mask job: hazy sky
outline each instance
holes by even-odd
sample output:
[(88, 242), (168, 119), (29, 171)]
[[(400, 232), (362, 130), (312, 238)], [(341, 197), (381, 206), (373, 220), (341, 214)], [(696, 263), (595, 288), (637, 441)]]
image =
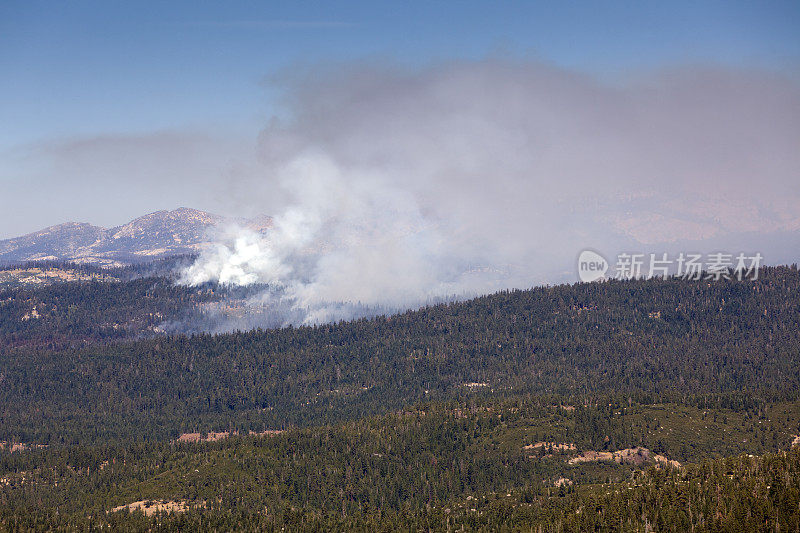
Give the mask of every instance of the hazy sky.
[[(354, 64), (391, 65), (390, 80), (403, 70), (422, 72), (438, 64), (501, 61), (551, 65), (558, 71), (591, 78), (592, 83), (625, 84), (664, 69), (688, 66), (760, 73), (756, 85), (774, 74), (783, 90), (770, 82), (768, 94), (783, 93), (787, 106), (794, 106), (800, 61), (800, 3), (796, 1), (475, 2), (108, 2), (5, 1), (0, 3), (0, 231), (1, 239), (70, 219), (111, 226), (150, 211), (184, 205), (226, 213), (276, 210), (277, 197), (249, 203), (247, 185), (262, 173), (263, 135), (272, 135), (275, 116), (288, 121), (291, 113), (306, 113), (296, 102), (318, 102), (319, 96), (301, 98), (291, 93), (302, 89), (290, 79), (310, 79), (315, 95), (326, 90), (312, 80), (330, 78), (330, 69), (351, 69)], [(379, 90), (384, 106), (387, 92)]]

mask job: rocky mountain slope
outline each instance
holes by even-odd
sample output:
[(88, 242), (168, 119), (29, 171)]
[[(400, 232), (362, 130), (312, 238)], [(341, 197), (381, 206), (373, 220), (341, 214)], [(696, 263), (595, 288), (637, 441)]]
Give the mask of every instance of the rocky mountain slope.
[[(42, 260), (62, 260), (106, 266), (122, 266), (171, 255), (196, 253), (209, 241), (211, 229), (228, 220), (221, 216), (189, 208), (180, 208), (170, 211), (158, 211), (138, 218), (126, 224), (112, 228), (104, 228), (85, 223), (70, 222), (50, 227), (19, 237), (0, 241), (0, 263), (9, 263)], [(235, 220), (259, 231), (266, 231), (271, 225), (271, 219), (265, 215), (251, 220)]]

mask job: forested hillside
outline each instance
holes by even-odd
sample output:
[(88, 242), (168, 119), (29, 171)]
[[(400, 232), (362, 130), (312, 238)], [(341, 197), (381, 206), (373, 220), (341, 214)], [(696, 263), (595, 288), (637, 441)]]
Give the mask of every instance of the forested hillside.
[[(230, 436), (214, 442), (131, 443), (117, 447), (89, 446), (29, 450), (0, 457), (0, 525), (11, 530), (106, 527), (116, 530), (259, 529), (367, 531), (486, 529), (562, 531), (610, 530), (645, 531), (718, 531), (795, 530), (800, 502), (800, 450), (787, 451), (792, 441), (785, 439), (784, 427), (800, 422), (800, 404), (776, 404), (759, 411), (736, 413), (728, 410), (688, 409), (676, 405), (579, 407), (545, 405), (529, 398), (496, 403), (479, 402), (428, 404), (380, 417), (268, 435)], [(718, 452), (729, 453), (748, 439), (778, 447), (774, 453), (721, 459)], [(627, 451), (626, 460), (576, 461), (598, 450)], [(684, 448), (694, 463), (675, 462)]]
[[(177, 313), (225, 295), (226, 288), (179, 289), (164, 277), (62, 283), (39, 288), (10, 288), (4, 293), (0, 369), (0, 530), (109, 527), (121, 530), (211, 528), (351, 530), (541, 529), (546, 531), (625, 530), (795, 530), (799, 522), (798, 452), (791, 447), (800, 431), (800, 273), (794, 266), (763, 269), (756, 281), (633, 280), (509, 291), (390, 316), (329, 325), (220, 334), (142, 336), (140, 325), (119, 336), (102, 329), (108, 320), (133, 324), (149, 313)], [(34, 299), (42, 310), (37, 328), (18, 318)]]
[[(755, 400), (776, 401), (796, 398), (800, 384), (799, 275), (796, 267), (765, 270), (757, 281), (693, 282), (673, 279), (572, 285), (504, 292), (464, 302), (440, 305), (398, 315), (331, 325), (217, 335), (178, 336), (57, 351), (4, 346), (0, 355), (2, 425), (0, 439), (43, 442), (101, 442), (121, 438), (168, 439), (185, 430), (235, 427), (246, 430), (281, 426), (318, 424), (392, 410), (424, 399), (444, 399), (473, 393), (491, 395), (529, 393), (561, 397), (572, 403), (590, 403), (607, 396), (647, 403), (698, 398), (732, 408), (748, 407)], [(148, 305), (136, 290), (149, 291), (143, 281), (127, 285), (128, 299), (116, 295), (113, 302)], [(103, 309), (104, 285), (86, 285), (60, 289), (84, 291), (97, 301), (93, 309)]]
[(103, 269), (95, 266), (58, 262), (25, 263), (0, 269), (0, 349), (24, 345), (56, 349), (130, 339), (147, 338), (183, 331), (201, 331), (212, 329), (224, 316), (218, 311), (262, 290), (261, 286), (235, 287), (209, 283), (196, 288), (175, 284), (175, 271), (192, 258), (180, 256), (121, 268)]

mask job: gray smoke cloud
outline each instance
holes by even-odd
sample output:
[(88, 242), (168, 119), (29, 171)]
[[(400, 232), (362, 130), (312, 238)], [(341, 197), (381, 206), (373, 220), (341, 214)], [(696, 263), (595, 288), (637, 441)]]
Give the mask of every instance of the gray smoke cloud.
[(300, 322), (314, 323), (343, 318), (341, 302), (394, 310), (444, 298), (574, 279), (574, 260), (581, 249), (661, 251), (688, 244), (697, 249), (736, 243), (739, 235), (797, 235), (800, 225), (800, 87), (796, 81), (770, 72), (697, 67), (652, 72), (609, 84), (589, 75), (535, 62), (488, 60), (443, 64), (421, 69), (365, 65), (310, 70), (277, 79), (285, 96), (283, 112), (264, 129), (258, 143), (263, 178), (235, 185), (248, 191), (251, 203), (274, 215), (275, 225), (265, 236), (240, 227), (229, 227), (182, 277), (184, 283), (195, 284), (213, 280), (236, 284), (265, 283), (272, 288), (258, 299), (259, 306), (272, 301), (302, 312)]

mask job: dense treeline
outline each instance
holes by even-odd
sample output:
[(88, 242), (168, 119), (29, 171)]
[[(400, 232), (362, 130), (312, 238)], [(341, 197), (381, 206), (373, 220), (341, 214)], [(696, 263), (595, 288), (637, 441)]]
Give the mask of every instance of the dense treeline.
[[(238, 428), (243, 430), (328, 423), (394, 409), (425, 399), (457, 398), (472, 393), (500, 395), (521, 392), (556, 396), (577, 404), (612, 396), (642, 403), (703, 401), (721, 407), (748, 409), (753, 401), (796, 400), (800, 383), (800, 304), (796, 296), (800, 283), (797, 267), (765, 268), (757, 281), (687, 281), (674, 279), (583, 284), (504, 292), (464, 302), (438, 305), (403, 314), (331, 325), (217, 335), (178, 336), (60, 351), (4, 347), (0, 353), (0, 439), (42, 442), (103, 442), (129, 438), (164, 439), (192, 429)], [(182, 291), (146, 278), (128, 285), (128, 296), (100, 284), (56, 287), (48, 298), (58, 298), (60, 291), (87, 294), (87, 308), (110, 310), (145, 301), (150, 291)]]
[(179, 286), (164, 278), (141, 278), (122, 283), (97, 281), (58, 283), (41, 287), (0, 290), (0, 345), (7, 347), (22, 345), (52, 346), (58, 348), (68, 345), (103, 342), (154, 333), (165, 321), (185, 319), (188, 311), (205, 302), (218, 300), (222, 295), (207, 288), (201, 289)]
[[(241, 301), (265, 289), (260, 285), (246, 287), (224, 286), (210, 282), (193, 288), (176, 284), (178, 268), (192, 260), (192, 256), (178, 256), (152, 262), (117, 268), (106, 269), (95, 266), (53, 261), (41, 261), (11, 265), (0, 272), (35, 272), (36, 282), (0, 283), (0, 347), (29, 346), (49, 347), (54, 350), (89, 344), (98, 344), (126, 339), (153, 337), (185, 331), (212, 331), (223, 319), (214, 304), (224, 306), (226, 302)], [(70, 277), (84, 277), (79, 281), (61, 281)]]

